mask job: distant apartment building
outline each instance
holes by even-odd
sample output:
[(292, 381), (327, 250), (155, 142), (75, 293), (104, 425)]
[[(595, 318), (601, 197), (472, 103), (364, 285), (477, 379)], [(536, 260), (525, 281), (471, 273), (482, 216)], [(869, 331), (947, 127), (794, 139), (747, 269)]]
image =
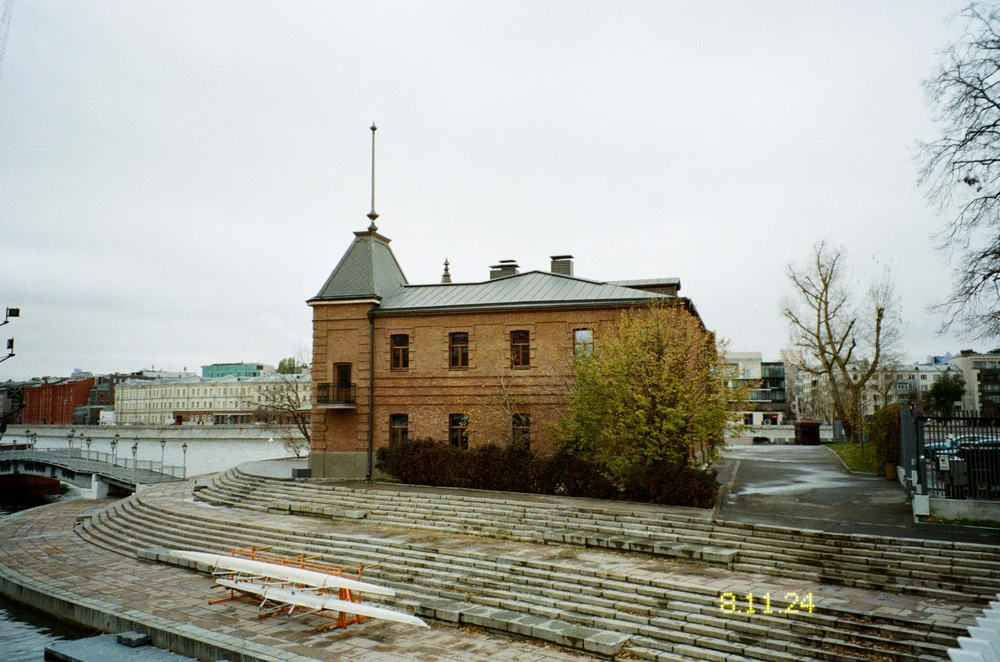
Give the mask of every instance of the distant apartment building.
[(783, 424), (790, 413), (789, 401), (784, 361), (763, 362), (761, 352), (727, 352), (726, 359), (733, 366), (735, 373), (735, 382), (744, 384), (749, 390), (748, 410), (743, 413), (743, 423), (749, 425), (776, 425)]
[(962, 372), (966, 386), (966, 393), (962, 401), (961, 410), (994, 417), (1000, 416), (1000, 349), (994, 349), (983, 354), (967, 348), (949, 359), (949, 365)]
[(259, 377), (268, 373), (274, 372), (274, 366), (265, 364), (255, 363), (220, 363), (202, 366), (202, 379), (210, 379), (228, 376), (243, 377)]
[(121, 425), (155, 425), (186, 424), (217, 425), (254, 423), (260, 420), (262, 410), (273, 406), (277, 394), (286, 394), (288, 402), (297, 402), (307, 409), (310, 403), (312, 378), (309, 373), (298, 375), (283, 375), (269, 373), (258, 377), (239, 377), (232, 375), (214, 378), (193, 377), (160, 379), (150, 381), (130, 380), (118, 385), (115, 406), (115, 423)]

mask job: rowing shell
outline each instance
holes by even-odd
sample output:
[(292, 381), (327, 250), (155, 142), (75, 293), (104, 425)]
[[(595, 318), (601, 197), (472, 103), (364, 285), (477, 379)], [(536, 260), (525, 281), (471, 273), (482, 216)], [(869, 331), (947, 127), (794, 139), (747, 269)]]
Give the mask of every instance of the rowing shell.
[(341, 612), (413, 625), (425, 628), (429, 627), (423, 620), (415, 616), (382, 608), (290, 589), (286, 589), (249, 582), (215, 578), (218, 584), (237, 591), (275, 602), (298, 606), (319, 611), (324, 610)]
[(395, 591), (390, 588), (329, 574), (293, 567), (221, 555), (179, 550), (170, 550), (169, 554), (193, 561), (203, 563), (218, 569), (255, 575), (321, 589), (326, 588), (346, 589), (380, 595), (395, 596)]

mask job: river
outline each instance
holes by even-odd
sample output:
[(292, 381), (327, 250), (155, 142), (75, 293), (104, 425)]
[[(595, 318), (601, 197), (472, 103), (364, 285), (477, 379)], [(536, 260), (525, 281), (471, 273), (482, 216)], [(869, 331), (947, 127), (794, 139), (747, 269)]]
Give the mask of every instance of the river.
[[(247, 461), (285, 457), (289, 455), (280, 441), (198, 441), (189, 443), (186, 454), (179, 444), (168, 443), (162, 449), (158, 443), (140, 443), (137, 455), (139, 461), (153, 460), (159, 464), (162, 451), (165, 464), (180, 466), (186, 462), (188, 476), (221, 471)], [(44, 658), (44, 648), (55, 641), (88, 637), (98, 633), (64, 623), (37, 612), (23, 608), (0, 597), (0, 661), (5, 662), (41, 662)], [(88, 491), (69, 487), (56, 494), (45, 494), (38, 492), (0, 492), (0, 520), (19, 511), (57, 501), (88, 496)], [(38, 448), (66, 448), (66, 442), (46, 444), (39, 438)], [(93, 443), (91, 451), (111, 452), (110, 445)], [(131, 442), (126, 451), (131, 457)], [(118, 448), (119, 454), (122, 449), (123, 441)]]

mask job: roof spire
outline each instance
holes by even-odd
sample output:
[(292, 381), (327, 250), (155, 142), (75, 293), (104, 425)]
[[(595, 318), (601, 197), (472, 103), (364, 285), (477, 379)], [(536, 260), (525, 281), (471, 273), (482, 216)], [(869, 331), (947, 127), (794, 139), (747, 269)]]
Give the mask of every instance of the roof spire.
[(368, 228), (368, 231), (374, 232), (378, 230), (375, 221), (379, 216), (375, 209), (375, 133), (377, 128), (374, 122), (370, 128), (372, 133), (372, 156), (371, 201), (371, 210), (367, 215), (371, 222)]
[(449, 269), (449, 262), (446, 257), (444, 264), (444, 272), (441, 279), (441, 284), (448, 284), (452, 283), (452, 281)]

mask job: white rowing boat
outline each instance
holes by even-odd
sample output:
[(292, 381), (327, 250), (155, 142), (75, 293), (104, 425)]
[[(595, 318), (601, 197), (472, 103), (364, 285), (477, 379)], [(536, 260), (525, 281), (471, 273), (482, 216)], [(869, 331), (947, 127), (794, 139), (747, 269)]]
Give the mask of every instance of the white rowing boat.
[(249, 574), (265, 578), (279, 580), (319, 589), (327, 588), (338, 589), (342, 588), (350, 590), (394, 597), (395, 593), (393, 589), (357, 580), (300, 568), (257, 561), (229, 556), (181, 550), (170, 550), (169, 554), (185, 559), (206, 564), (220, 570)]
[(228, 588), (274, 602), (297, 606), (317, 611), (332, 611), (376, 618), (423, 627), (429, 627), (423, 620), (415, 616), (387, 609), (315, 594), (305, 591), (269, 586), (252, 582), (231, 580), (223, 578), (216, 578), (217, 583)]

